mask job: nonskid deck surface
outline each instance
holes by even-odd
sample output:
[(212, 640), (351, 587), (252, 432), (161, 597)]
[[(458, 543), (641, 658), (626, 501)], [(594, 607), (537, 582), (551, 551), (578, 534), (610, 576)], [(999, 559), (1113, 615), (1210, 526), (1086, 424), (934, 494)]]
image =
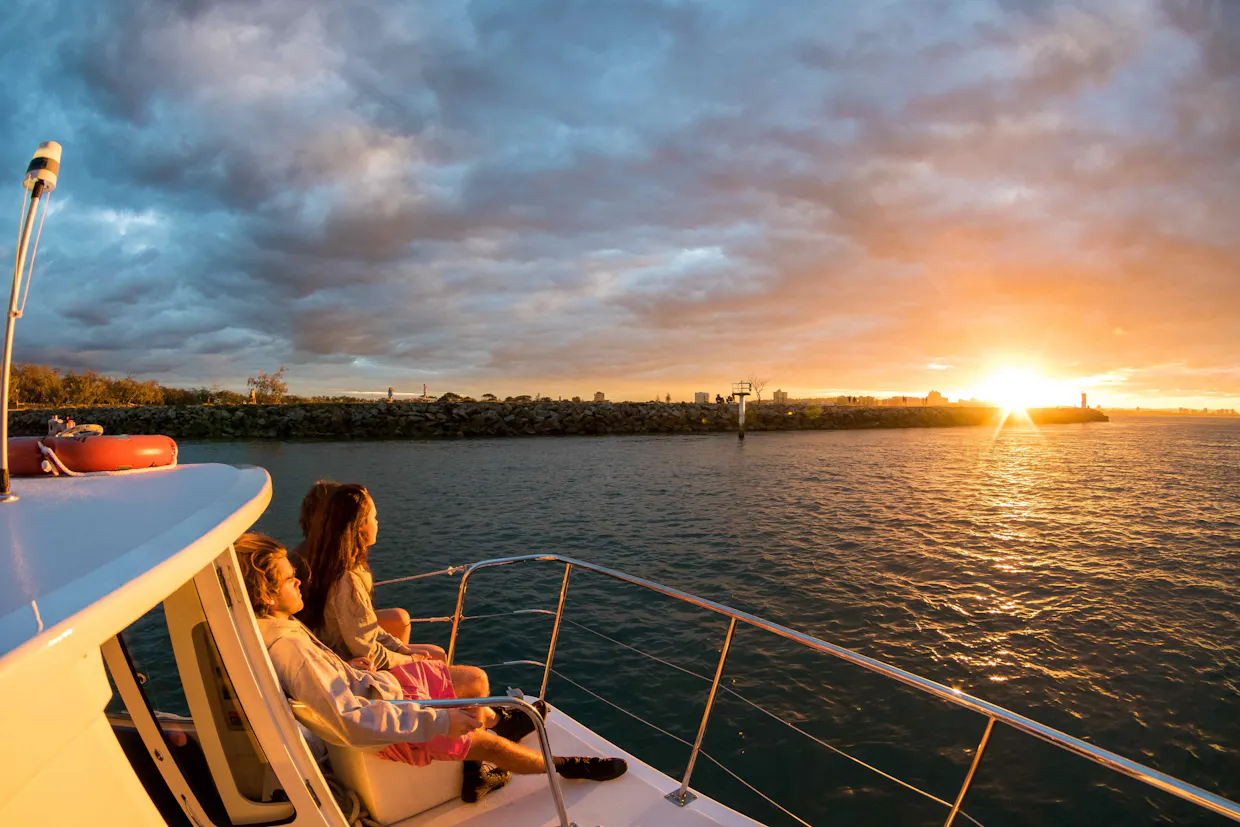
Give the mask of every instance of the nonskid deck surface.
[[(680, 783), (626, 753), (553, 706), (546, 723), (554, 754), (624, 757), (630, 768), (622, 778), (602, 783), (569, 780), (562, 783), (569, 819), (580, 827), (711, 827), (763, 827), (759, 823), (702, 795), (683, 809), (663, 798), (668, 792), (678, 789)], [(559, 827), (546, 776), (515, 776), (504, 788), (489, 795), (474, 805), (455, 800), (398, 823), (402, 827)], [(537, 749), (536, 736), (530, 735), (522, 743)]]

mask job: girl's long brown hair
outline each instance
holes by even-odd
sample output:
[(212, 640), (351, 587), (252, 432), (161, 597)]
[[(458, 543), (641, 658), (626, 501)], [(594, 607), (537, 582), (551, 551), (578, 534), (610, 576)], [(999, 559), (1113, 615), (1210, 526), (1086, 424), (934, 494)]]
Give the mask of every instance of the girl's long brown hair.
[(362, 531), (368, 519), (371, 506), (370, 497), (364, 485), (342, 484), (333, 490), (318, 511), (309, 527), (304, 548), (304, 559), (309, 577), (303, 589), (304, 608), (297, 616), (316, 633), (323, 627), (327, 597), (333, 585), (347, 572), (359, 569), (369, 571), (367, 548), (362, 543)]
[(302, 532), (303, 540), (308, 537), (311, 526), (318, 511), (339, 484), (330, 480), (322, 479), (315, 482), (304, 496), (299, 515), (299, 525)]

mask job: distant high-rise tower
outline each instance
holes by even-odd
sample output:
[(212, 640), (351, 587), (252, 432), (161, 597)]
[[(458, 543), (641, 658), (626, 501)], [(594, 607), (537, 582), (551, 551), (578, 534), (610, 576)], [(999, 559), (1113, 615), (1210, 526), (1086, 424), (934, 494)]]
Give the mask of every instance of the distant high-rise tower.
[(1087, 396), (1086, 392), (1081, 392), (1081, 408), (1083, 409), (1087, 408)]

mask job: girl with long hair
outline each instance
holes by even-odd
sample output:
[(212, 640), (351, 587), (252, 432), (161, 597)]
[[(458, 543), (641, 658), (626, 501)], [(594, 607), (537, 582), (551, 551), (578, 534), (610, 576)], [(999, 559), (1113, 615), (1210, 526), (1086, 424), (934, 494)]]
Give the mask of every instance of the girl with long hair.
[[(302, 534), (302, 542), (288, 552), (289, 557), (302, 580), (309, 580), (304, 560), (306, 544), (309, 536), (311, 526), (318, 522), (318, 515), (332, 494), (341, 485), (331, 480), (321, 479), (313, 483), (303, 498), (299, 514), (299, 524)], [(375, 613), (381, 628), (405, 644), (409, 643), (411, 631), (410, 615), (405, 609), (397, 607), (375, 608)]]
[[(390, 671), (372, 671), (365, 656), (346, 661), (318, 640), (294, 615), (304, 608), (299, 581), (283, 546), (267, 536), (250, 533), (236, 540), (234, 547), (251, 604), (274, 670), (286, 694), (314, 709), (322, 730), (315, 733), (331, 741), (361, 747), (381, 747), (380, 758), (422, 766), (434, 761), (465, 761), (462, 798), (469, 803), (506, 784), (510, 773), (533, 774), (547, 771), (542, 754), (506, 738), (502, 733), (484, 727), (496, 724), (496, 715), (485, 706), (466, 710), (436, 710), (391, 701), (454, 697), (449, 686), (413, 686), (408, 678), (409, 666)], [(566, 778), (603, 781), (621, 776), (628, 768), (624, 759), (575, 756), (554, 758), (554, 769)], [(483, 762), (496, 765), (497, 770), (488, 769)], [(442, 680), (446, 670), (435, 670)]]
[[(304, 551), (309, 577), (299, 618), (342, 658), (362, 663), (362, 669), (390, 671), (411, 698), (484, 697), (490, 695), (489, 676), (480, 668), (467, 665), (447, 665), (444, 650), (434, 645), (404, 643), (379, 627), (372, 600), (373, 580), (369, 564), (369, 550), (378, 537), (377, 507), (365, 486), (343, 483), (330, 492), (310, 526)], [(492, 732), (515, 743), (534, 731), (534, 723), (523, 714), (504, 708), (497, 714), (485, 707), (482, 714), (493, 717)], [(622, 764), (574, 760), (576, 777), (604, 780), (624, 771)], [(485, 792), (493, 782), (484, 778), (467, 782), (467, 786)], [(548, 706), (539, 699), (534, 706), (545, 718)], [(466, 775), (472, 780), (477, 774), (471, 770)]]
[[(354, 484), (336, 484), (322, 496), (322, 503), (310, 518), (303, 553), (308, 577), (304, 595), (305, 607), (299, 617), (344, 658), (367, 657), (375, 669), (387, 669), (426, 659), (447, 660), (441, 647), (424, 644), (411, 644), (393, 635), (381, 626), (373, 604), (373, 580), (369, 563), (369, 550), (378, 537), (377, 509), (366, 487)], [(479, 669), (460, 675), (472, 685), (486, 680)]]

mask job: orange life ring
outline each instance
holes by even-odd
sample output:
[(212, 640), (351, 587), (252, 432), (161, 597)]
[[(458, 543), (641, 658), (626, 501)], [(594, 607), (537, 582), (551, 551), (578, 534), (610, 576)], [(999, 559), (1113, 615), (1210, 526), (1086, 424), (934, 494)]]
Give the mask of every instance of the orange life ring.
[(9, 440), (10, 474), (14, 476), (34, 476), (50, 474), (42, 468), (45, 457), (39, 447), (40, 443), (55, 452), (56, 456), (69, 471), (80, 473), (117, 471), (168, 466), (176, 462), (177, 448), (175, 441), (164, 435), (86, 435), (73, 437), (17, 438)]
[(15, 437), (8, 440), (8, 457), (10, 476), (35, 476), (44, 474), (41, 465), (44, 458), (40, 448), (41, 437)]

